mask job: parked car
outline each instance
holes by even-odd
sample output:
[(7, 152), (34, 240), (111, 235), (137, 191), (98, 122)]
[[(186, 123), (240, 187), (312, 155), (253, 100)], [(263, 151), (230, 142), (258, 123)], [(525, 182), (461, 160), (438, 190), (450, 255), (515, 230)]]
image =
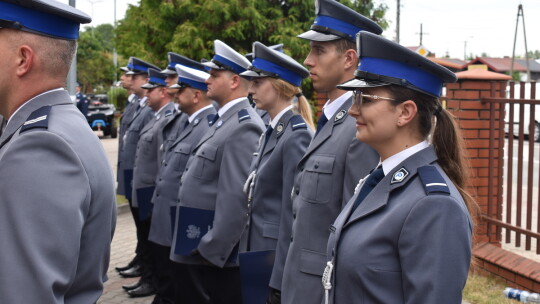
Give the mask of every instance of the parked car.
[[(534, 130), (533, 137), (535, 142), (540, 142), (540, 106), (535, 106), (535, 113), (534, 118), (531, 118), (531, 104), (524, 104), (523, 128), (523, 132), (525, 136), (529, 137), (529, 128), (531, 120), (533, 121), (534, 125)], [(513, 123), (513, 132), (514, 136), (519, 136), (520, 108), (519, 104), (514, 104)], [(505, 132), (508, 136), (509, 126), (510, 104), (507, 103), (505, 109), (506, 114), (505, 119)], [(530, 83), (525, 83), (525, 99), (530, 99), (530, 91), (531, 87)], [(514, 91), (514, 98), (519, 98), (520, 84), (515, 84)], [(536, 83), (536, 92), (540, 92), (540, 83)], [(509, 97), (509, 86), (507, 86), (507, 97)]]
[(96, 131), (102, 131), (104, 136), (111, 136), (111, 138), (117, 138), (117, 125), (116, 121), (115, 116), (116, 109), (114, 105), (108, 104), (108, 100), (107, 95), (102, 94), (98, 94), (91, 97), (90, 102), (88, 109), (87, 120), (92, 129)]

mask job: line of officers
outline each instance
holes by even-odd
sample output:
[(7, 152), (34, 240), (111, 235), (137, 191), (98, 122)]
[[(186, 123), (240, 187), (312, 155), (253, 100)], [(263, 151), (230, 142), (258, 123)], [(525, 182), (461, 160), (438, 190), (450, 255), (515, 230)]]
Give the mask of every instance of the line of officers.
[[(201, 63), (172, 52), (168, 54), (168, 66), (164, 70), (132, 56), (123, 68), (122, 85), (131, 93), (120, 123), (117, 181), (119, 193), (128, 199), (137, 231), (136, 257), (127, 265), (116, 269), (125, 277), (142, 277), (135, 284), (122, 286), (132, 298), (156, 294), (153, 303), (320, 303), (324, 300), (323, 273), (327, 264), (327, 246), (333, 223), (354, 194), (357, 183), (379, 164), (381, 158), (375, 150), (356, 138), (356, 119), (348, 113), (355, 100), (352, 92), (338, 89), (337, 85), (355, 77), (359, 58), (355, 42), (358, 32), (365, 32), (384, 43), (393, 44), (379, 36), (383, 30), (374, 22), (336, 1), (316, 0), (316, 19), (310, 30), (298, 36), (310, 41), (311, 50), (304, 62), (309, 71), (282, 51), (282, 45), (268, 47), (258, 42), (253, 43), (253, 54), (242, 55), (220, 40), (214, 40), (215, 57)], [(327, 94), (329, 99), (316, 126), (313, 122), (311, 109), (300, 88), (302, 80), (310, 76), (315, 91)], [(359, 283), (353, 277), (338, 282), (346, 289), (355, 290)], [(392, 183), (405, 182), (408, 171), (399, 170), (393, 177)], [(366, 303), (370, 301), (369, 291), (365, 296)], [(388, 286), (394, 291), (402, 287)], [(350, 303), (363, 302), (358, 298)]]

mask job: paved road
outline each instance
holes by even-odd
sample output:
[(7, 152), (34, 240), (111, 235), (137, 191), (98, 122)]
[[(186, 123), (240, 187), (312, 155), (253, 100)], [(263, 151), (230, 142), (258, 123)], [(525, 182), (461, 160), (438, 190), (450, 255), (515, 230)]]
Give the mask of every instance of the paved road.
[[(105, 283), (104, 292), (97, 304), (119, 304), (123, 303), (138, 304), (147, 304), (152, 302), (153, 297), (137, 298), (130, 298), (120, 286), (131, 284), (138, 280), (138, 278), (132, 279), (121, 278), (113, 267), (126, 265), (133, 257), (136, 243), (136, 236), (134, 223), (127, 205), (121, 205), (118, 210), (117, 225), (112, 243), (110, 265), (108, 273), (109, 280)], [(117, 139), (103, 138), (101, 140), (114, 172), (116, 174), (118, 143)]]

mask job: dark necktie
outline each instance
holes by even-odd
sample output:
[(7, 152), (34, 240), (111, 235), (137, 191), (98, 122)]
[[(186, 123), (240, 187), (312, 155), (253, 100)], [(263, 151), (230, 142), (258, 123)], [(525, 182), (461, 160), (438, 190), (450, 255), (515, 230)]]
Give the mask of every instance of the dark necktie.
[(270, 138), (272, 133), (274, 129), (269, 125), (265, 133), (265, 147), (267, 143)]
[(324, 113), (324, 111), (318, 120), (317, 127), (315, 135), (317, 135), (319, 132), (328, 121), (328, 119)]
[(216, 113), (210, 123), (211, 123), (212, 126), (219, 118), (220, 117), (218, 113)]
[(362, 187), (358, 196), (354, 203), (353, 208), (353, 212), (365, 198), (373, 189), (383, 178), (384, 176), (384, 172), (382, 168), (382, 166), (380, 166), (372, 172), (368, 177), (362, 186)]
[(186, 129), (190, 122), (189, 123), (189, 119), (187, 119), (184, 124), (184, 128), (182, 129)]

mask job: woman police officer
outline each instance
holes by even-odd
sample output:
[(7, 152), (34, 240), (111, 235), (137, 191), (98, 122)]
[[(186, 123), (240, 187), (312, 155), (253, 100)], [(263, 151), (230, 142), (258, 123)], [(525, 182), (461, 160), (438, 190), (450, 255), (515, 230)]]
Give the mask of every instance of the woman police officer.
[[(311, 140), (313, 132), (312, 109), (301, 92), (300, 86), (303, 79), (309, 76), (309, 72), (301, 65), (283, 53), (272, 49), (256, 41), (253, 45), (254, 59), (251, 68), (240, 75), (251, 80), (249, 92), (258, 108), (267, 111), (271, 119), (267, 131), (261, 136), (258, 149), (252, 162), (249, 176), (244, 188), (248, 196), (248, 205), (250, 209), (250, 219), (241, 239), (239, 251), (244, 252), (275, 250), (275, 259), (269, 283), (272, 290), (271, 297), (279, 298), (283, 269), (288, 250), (293, 220), (291, 194), (296, 166), (304, 154)], [(242, 269), (242, 254), (240, 260)]]
[(360, 62), (355, 78), (337, 87), (355, 92), (355, 100), (349, 112), (356, 120), (357, 138), (373, 147), (381, 155), (381, 164), (360, 182), (354, 195), (331, 227), (327, 253), (328, 262), (323, 279), (323, 287), (326, 291), (326, 301), (332, 303), (461, 303), (461, 294), (467, 278), (471, 256), (472, 222), (470, 214), (475, 208), (475, 203), (465, 191), (466, 168), (460, 138), (452, 117), (439, 103), (443, 82), (456, 82), (456, 76), (450, 71), (395, 43), (367, 32), (357, 34), (357, 45)]

